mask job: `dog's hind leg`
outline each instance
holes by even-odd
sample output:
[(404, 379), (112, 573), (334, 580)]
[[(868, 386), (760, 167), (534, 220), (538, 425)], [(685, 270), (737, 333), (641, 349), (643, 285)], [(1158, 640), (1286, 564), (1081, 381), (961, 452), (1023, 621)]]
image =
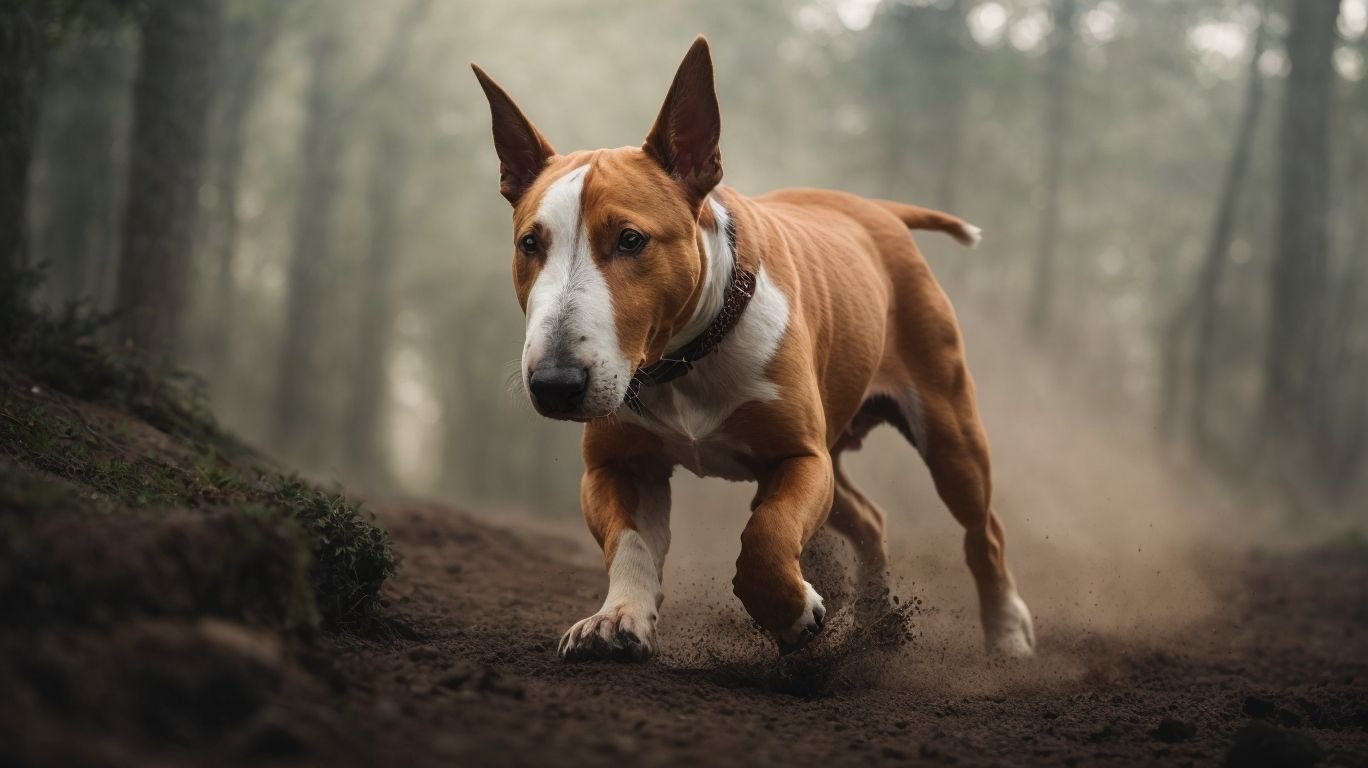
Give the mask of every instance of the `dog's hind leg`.
[(885, 517), (881, 510), (855, 487), (840, 466), (840, 450), (832, 453), (835, 481), (834, 497), (828, 524), (850, 542), (857, 558), (856, 579), (856, 616), (862, 621), (868, 621), (878, 617), (885, 609), (889, 594), (888, 579), (888, 564), (884, 529)]
[(1018, 594), (1005, 557), (1005, 542), (1002, 522), (991, 507), (991, 473), (988, 441), (978, 416), (972, 380), (961, 359), (950, 386), (939, 392), (921, 392), (918, 411), (924, 439), (919, 447), (941, 498), (965, 530), (965, 556), (976, 583), (988, 652), (1017, 657), (1032, 656), (1035, 644), (1033, 625), (1029, 610)]
[[(889, 239), (884, 261), (889, 267), (897, 302), (886, 345), (887, 356), (879, 378), (880, 389), (899, 405), (889, 419), (920, 452), (931, 473), (938, 494), (964, 529), (965, 557), (976, 583), (986, 644), (990, 652), (1016, 656), (1032, 656), (1036, 642), (1030, 612), (1018, 594), (1006, 560), (1003, 525), (992, 507), (992, 483), (988, 441), (978, 414), (974, 384), (966, 362), (965, 349), (953, 307), (911, 239)], [(910, 227), (925, 226), (951, 232), (962, 240), (975, 240), (978, 232), (954, 217), (932, 216), (928, 224), (925, 211), (883, 203)]]

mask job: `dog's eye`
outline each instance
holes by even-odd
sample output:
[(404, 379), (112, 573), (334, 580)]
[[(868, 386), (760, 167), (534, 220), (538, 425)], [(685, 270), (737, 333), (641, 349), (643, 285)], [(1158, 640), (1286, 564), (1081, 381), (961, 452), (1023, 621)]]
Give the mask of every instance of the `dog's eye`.
[(646, 236), (636, 230), (630, 229), (624, 229), (620, 235), (617, 246), (618, 252), (629, 255), (634, 255), (640, 251), (644, 246), (647, 240)]
[(531, 233), (527, 233), (520, 238), (518, 242), (519, 249), (527, 256), (533, 256), (537, 255), (539, 246), (538, 241), (535, 235)]

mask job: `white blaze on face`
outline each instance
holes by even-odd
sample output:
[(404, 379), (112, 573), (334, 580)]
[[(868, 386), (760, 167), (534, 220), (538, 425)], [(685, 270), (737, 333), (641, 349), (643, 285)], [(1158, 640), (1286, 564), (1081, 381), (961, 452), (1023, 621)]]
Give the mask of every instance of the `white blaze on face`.
[(527, 307), (526, 341), (523, 354), (522, 372), (526, 386), (532, 367), (544, 364), (585, 367), (590, 372), (582, 412), (587, 418), (610, 414), (622, 401), (632, 374), (630, 363), (621, 353), (613, 310), (612, 297), (603, 275), (593, 258), (581, 214), (583, 186), (589, 167), (585, 165), (571, 171), (550, 185), (538, 209), (537, 220), (547, 233), (550, 241), (543, 266), (530, 291)]

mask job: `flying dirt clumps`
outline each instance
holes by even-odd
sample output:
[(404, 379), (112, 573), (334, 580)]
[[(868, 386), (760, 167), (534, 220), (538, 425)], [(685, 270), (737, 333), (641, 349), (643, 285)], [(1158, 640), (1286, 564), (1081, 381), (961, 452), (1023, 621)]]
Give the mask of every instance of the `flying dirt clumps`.
[(777, 689), (797, 696), (821, 697), (839, 690), (876, 685), (887, 668), (897, 662), (903, 649), (916, 646), (919, 636), (915, 621), (923, 613), (923, 604), (917, 597), (904, 602), (895, 596), (869, 619), (856, 621), (854, 608), (845, 607), (829, 616), (823, 633), (807, 648), (782, 658), (777, 671)]

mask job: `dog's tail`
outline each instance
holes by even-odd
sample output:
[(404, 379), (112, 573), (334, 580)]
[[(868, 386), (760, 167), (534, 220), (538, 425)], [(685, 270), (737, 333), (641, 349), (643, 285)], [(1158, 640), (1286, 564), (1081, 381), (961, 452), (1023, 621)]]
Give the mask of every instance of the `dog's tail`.
[(910, 229), (938, 231), (949, 235), (962, 245), (972, 248), (977, 246), (983, 236), (980, 228), (949, 214), (934, 210), (891, 201), (877, 200), (876, 203), (896, 216)]

